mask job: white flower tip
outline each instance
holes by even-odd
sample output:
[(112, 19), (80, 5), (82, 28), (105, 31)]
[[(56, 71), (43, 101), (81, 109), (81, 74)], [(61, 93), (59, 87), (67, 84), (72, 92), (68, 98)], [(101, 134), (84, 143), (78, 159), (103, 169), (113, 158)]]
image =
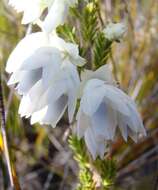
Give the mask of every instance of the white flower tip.
[(23, 15), (21, 22), (22, 25), (26, 25), (29, 24), (29, 23)]
[(124, 141), (127, 143), (128, 139), (128, 137), (127, 136), (123, 136)]
[(71, 114), (71, 113), (68, 114), (69, 124), (71, 125), (73, 121), (73, 119), (74, 113)]
[(10, 78), (8, 82), (7, 83), (8, 86), (10, 86), (14, 84), (14, 83), (11, 78)]
[(36, 121), (35, 121), (33, 117), (31, 117), (30, 124), (32, 125), (36, 123), (38, 122)]
[(142, 138), (147, 136), (147, 132), (146, 132), (145, 128), (142, 128), (142, 130), (139, 134), (139, 138)]
[[(7, 62), (5, 70), (7, 73), (11, 73), (12, 72), (9, 65), (11, 64), (8, 64), (9, 62)], [(7, 60), (9, 61), (9, 59)]]
[(97, 156), (98, 156), (96, 152), (92, 151), (94, 152), (91, 151), (90, 153), (91, 153), (93, 160), (96, 160)]

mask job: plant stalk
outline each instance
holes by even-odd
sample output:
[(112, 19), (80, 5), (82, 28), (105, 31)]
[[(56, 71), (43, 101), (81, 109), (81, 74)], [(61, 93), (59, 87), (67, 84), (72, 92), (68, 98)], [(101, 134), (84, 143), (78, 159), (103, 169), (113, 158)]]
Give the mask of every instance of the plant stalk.
[(2, 87), (2, 83), (1, 72), (0, 70), (0, 108), (1, 124), (1, 129), (0, 127), (1, 131), (3, 140), (3, 149), (6, 160), (9, 176), (10, 181), (10, 185), (13, 190), (14, 188), (14, 181), (12, 173), (12, 169), (11, 162), (9, 154), (8, 144), (7, 142), (6, 127), (5, 112), (3, 97)]

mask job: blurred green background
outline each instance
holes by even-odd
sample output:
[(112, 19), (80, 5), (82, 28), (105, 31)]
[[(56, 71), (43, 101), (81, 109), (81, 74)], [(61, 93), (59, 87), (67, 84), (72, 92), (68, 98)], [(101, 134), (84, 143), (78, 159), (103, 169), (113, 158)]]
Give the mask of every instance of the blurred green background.
[[(113, 59), (108, 62), (112, 62), (115, 66), (114, 72), (117, 76), (121, 88), (131, 95), (136, 102), (142, 115), (143, 121), (147, 131), (147, 137), (141, 140), (136, 144), (129, 140), (128, 144), (124, 142), (119, 135), (113, 144), (111, 152), (118, 162), (118, 171), (114, 189), (122, 190), (154, 190), (158, 189), (158, 95), (158, 0), (103, 0), (101, 6), (101, 15), (105, 22), (111, 21), (116, 22), (123, 21), (127, 23), (128, 31), (123, 42), (114, 44), (112, 49), (113, 53)], [(0, 3), (0, 65), (4, 92), (4, 96), (6, 112), (8, 141), (12, 160), (15, 165), (19, 182), (22, 190), (67, 190), (74, 189), (77, 182), (77, 176), (78, 168), (76, 163), (73, 159), (72, 153), (68, 146), (67, 141), (70, 131), (66, 118), (61, 120), (58, 127), (55, 130), (48, 126), (30, 126), (29, 121), (20, 118), (18, 114), (19, 98), (13, 88), (8, 88), (6, 84), (9, 77), (5, 71), (5, 64), (9, 55), (17, 43), (25, 34), (28, 28), (21, 25), (21, 16), (17, 14), (12, 8), (7, 6), (7, 1), (1, 0)], [(8, 175), (6, 171), (6, 167), (2, 151), (1, 134), (0, 137), (0, 190), (6, 190), (8, 183)]]

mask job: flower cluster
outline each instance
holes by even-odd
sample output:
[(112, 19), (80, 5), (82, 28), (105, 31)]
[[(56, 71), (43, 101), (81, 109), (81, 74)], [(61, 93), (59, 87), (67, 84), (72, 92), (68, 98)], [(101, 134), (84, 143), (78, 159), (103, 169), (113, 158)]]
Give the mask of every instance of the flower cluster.
[[(67, 109), (70, 124), (73, 121), (76, 109), (76, 102), (80, 99), (80, 106), (77, 111), (76, 120), (77, 120), (76, 133), (79, 138), (84, 137), (86, 144), (94, 159), (98, 156), (103, 157), (107, 146), (108, 142), (113, 140), (116, 135), (117, 128), (119, 128), (124, 139), (127, 140), (129, 135), (136, 142), (139, 134), (145, 135), (145, 131), (140, 116), (137, 111), (136, 106), (132, 99), (117, 87), (111, 73), (109, 68), (106, 64), (95, 71), (82, 69), (80, 76), (77, 68), (85, 65), (86, 60), (79, 55), (79, 49), (77, 44), (66, 42), (55, 33), (56, 27), (64, 23), (69, 11), (69, 7), (73, 6), (78, 2), (75, 0), (20, 0), (10, 0), (9, 3), (19, 12), (23, 12), (22, 24), (35, 23), (40, 25), (42, 31), (30, 34), (23, 38), (11, 54), (6, 65), (6, 71), (12, 74), (8, 83), (9, 85), (16, 84), (17, 91), (22, 97), (19, 109), (19, 113), (22, 117), (31, 118), (31, 124), (38, 123), (43, 124), (47, 124), (55, 127)], [(119, 40), (124, 33), (125, 29), (121, 24), (112, 24), (104, 30), (106, 38), (110, 40)], [(45, 18), (41, 21), (41, 16), (46, 9), (47, 11)]]
[(65, 111), (66, 107), (68, 107), (69, 118), (71, 123), (75, 109), (77, 93), (77, 88), (80, 82), (79, 77), (77, 70), (76, 65), (82, 66), (85, 62), (85, 60), (79, 56), (78, 47), (76, 44), (67, 43), (62, 39), (55, 35), (49, 35), (43, 32), (37, 32), (26, 36), (17, 46), (10, 56), (7, 63), (6, 71), (13, 74), (7, 84), (13, 84), (18, 83), (17, 88), (18, 93), (23, 96), (20, 106), (19, 112), (21, 116), (30, 117), (31, 115), (31, 123), (38, 122), (42, 124), (50, 124), (55, 127), (57, 123)]

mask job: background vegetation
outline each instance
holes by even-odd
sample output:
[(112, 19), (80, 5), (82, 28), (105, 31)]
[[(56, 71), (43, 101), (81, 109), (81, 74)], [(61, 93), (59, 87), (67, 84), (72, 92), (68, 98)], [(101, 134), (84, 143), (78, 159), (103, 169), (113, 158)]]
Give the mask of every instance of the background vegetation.
[[(82, 55), (86, 55), (88, 60), (89, 45), (97, 42), (95, 34), (97, 29), (95, 23), (99, 22), (101, 26), (109, 21), (118, 22), (123, 21), (127, 23), (128, 31), (124, 40), (120, 43), (114, 43), (112, 46), (112, 52), (109, 57), (108, 61), (113, 67), (114, 74), (122, 89), (132, 96), (136, 101), (142, 116), (148, 134), (146, 138), (141, 140), (136, 144), (129, 140), (128, 145), (123, 141), (119, 134), (112, 146), (110, 153), (110, 157), (114, 157), (117, 161), (117, 174), (114, 189), (141, 190), (156, 190), (158, 186), (158, 130), (157, 126), (158, 122), (158, 30), (158, 4), (157, 0), (105, 0), (100, 2), (101, 16), (100, 14), (95, 17), (95, 13), (82, 12), (82, 23), (81, 27), (83, 32), (80, 42), (84, 40), (87, 52), (81, 51)], [(55, 130), (48, 126), (30, 126), (29, 121), (19, 117), (18, 113), (19, 97), (12, 88), (8, 88), (6, 84), (9, 76), (5, 73), (5, 66), (7, 58), (17, 43), (26, 33), (30, 28), (21, 25), (21, 16), (16, 14), (7, 4), (6, 0), (0, 0), (0, 66), (2, 82), (6, 121), (6, 128), (14, 178), (17, 184), (17, 190), (20, 184), (22, 190), (42, 190), (66, 190), (75, 189), (77, 181), (78, 171), (78, 166), (74, 160), (72, 151), (68, 146), (68, 137), (70, 133), (70, 129), (66, 117), (60, 121), (59, 125)], [(9, 178), (4, 157), (4, 148), (2, 142), (2, 133), (0, 133), (0, 189), (7, 189)], [(67, 24), (66, 26), (59, 28), (59, 32), (64, 38), (72, 41), (76, 41), (76, 35)], [(87, 20), (87, 13), (93, 15), (90, 20)], [(95, 43), (96, 53), (100, 52)], [(73, 9), (72, 11), (73, 15), (77, 14)], [(98, 62), (97, 57), (94, 56), (94, 60)], [(70, 23), (75, 21), (70, 19)], [(38, 31), (38, 28), (33, 29)], [(102, 19), (96, 20), (101, 17)]]

